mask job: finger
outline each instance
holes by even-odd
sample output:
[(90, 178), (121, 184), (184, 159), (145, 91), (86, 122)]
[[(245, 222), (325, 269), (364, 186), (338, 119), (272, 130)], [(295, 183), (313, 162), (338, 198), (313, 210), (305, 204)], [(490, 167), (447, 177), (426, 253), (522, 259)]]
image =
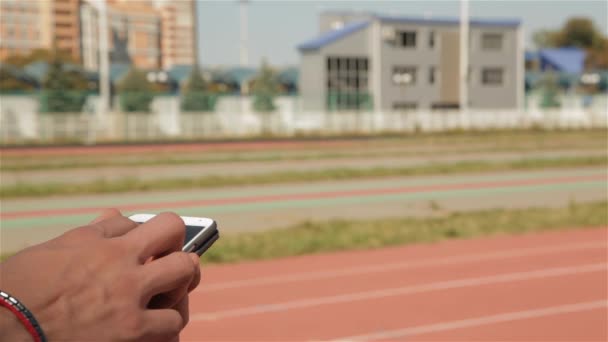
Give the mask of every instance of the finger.
[(175, 252), (155, 260), (143, 266), (142, 276), (141, 276), (143, 288), (143, 299), (146, 304), (156, 295), (163, 294), (164, 299), (156, 299), (162, 303), (152, 303), (154, 307), (171, 307), (187, 294), (187, 291), (193, 279), (199, 271), (198, 263), (194, 264), (193, 260), (187, 253), (181, 252)]
[(196, 288), (200, 283), (201, 278), (200, 261), (199, 256), (195, 253), (189, 253), (189, 255), (193, 262), (196, 266), (196, 272), (188, 288), (188, 292), (190, 292)]
[(178, 337), (181, 330), (183, 329), (184, 325), (182, 317), (179, 312), (173, 309), (161, 309), (157, 310), (147, 310), (143, 313), (143, 317), (145, 324), (144, 328), (145, 334), (145, 340), (162, 341), (168, 341), (173, 340)]
[(122, 216), (121, 212), (118, 210), (114, 208), (109, 208), (111, 209), (104, 209), (98, 217), (93, 220), (90, 224), (95, 224), (102, 221), (106, 220), (110, 218), (118, 216)]
[[(159, 306), (155, 305), (154, 307), (150, 306), (149, 305), (148, 309), (173, 309), (177, 311), (182, 317), (184, 326), (186, 326), (189, 320), (189, 297), (187, 293), (183, 290), (183, 294), (180, 299), (167, 306)], [(153, 298), (153, 301), (158, 298), (163, 297), (163, 295), (160, 295)]]
[(183, 327), (184, 327), (188, 324), (189, 320), (189, 297), (190, 296), (186, 295), (173, 307), (181, 316), (182, 317)]
[(185, 237), (185, 228), (183, 220), (177, 215), (173, 213), (163, 213), (158, 215), (129, 232), (125, 237), (133, 242), (134, 245), (138, 246), (140, 259), (142, 263), (152, 256), (156, 257), (177, 251), (181, 251)]
[(99, 222), (95, 224), (91, 225), (91, 227), (97, 230), (106, 238), (111, 238), (115, 237), (122, 236), (134, 229), (138, 226), (138, 224), (127, 218), (121, 215), (122, 216), (115, 216)]

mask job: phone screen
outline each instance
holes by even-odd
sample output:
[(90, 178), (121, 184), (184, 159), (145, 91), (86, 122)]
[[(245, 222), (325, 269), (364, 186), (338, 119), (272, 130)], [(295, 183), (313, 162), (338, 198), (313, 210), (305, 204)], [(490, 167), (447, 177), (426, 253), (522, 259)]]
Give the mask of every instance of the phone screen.
[(186, 231), (184, 245), (193, 239), (203, 228), (204, 227), (198, 226), (186, 226)]

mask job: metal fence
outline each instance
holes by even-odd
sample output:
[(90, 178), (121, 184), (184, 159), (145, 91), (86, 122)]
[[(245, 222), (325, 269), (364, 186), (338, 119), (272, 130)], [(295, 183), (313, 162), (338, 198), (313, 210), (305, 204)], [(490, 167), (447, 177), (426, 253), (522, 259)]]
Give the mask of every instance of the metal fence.
[(196, 113), (163, 112), (149, 113), (124, 113), (116, 112), (99, 115), (80, 113), (32, 113), (4, 112), (0, 114), (0, 141), (3, 145), (33, 142), (44, 143), (70, 142), (89, 143), (116, 141), (148, 141), (240, 138), (262, 136), (292, 137), (298, 135), (318, 135), (323, 136), (349, 134), (365, 134), (435, 132), (478, 130), (546, 129), (583, 129), (608, 127), (608, 114), (605, 109), (590, 109), (547, 110), (533, 109), (523, 111), (509, 110), (429, 111), (383, 112), (295, 112), (285, 111), (270, 113), (232, 112)]

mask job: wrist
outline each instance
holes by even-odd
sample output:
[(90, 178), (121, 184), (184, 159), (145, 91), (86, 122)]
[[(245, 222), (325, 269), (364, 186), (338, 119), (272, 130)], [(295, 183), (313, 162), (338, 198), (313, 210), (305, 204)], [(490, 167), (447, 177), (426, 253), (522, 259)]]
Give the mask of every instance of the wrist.
[(0, 307), (0, 331), (2, 331), (2, 341), (33, 341), (32, 337), (17, 317), (17, 316), (7, 309), (3, 307)]
[[(30, 311), (17, 299), (4, 291), (0, 291), (0, 307), (1, 307), (10, 313), (23, 327), (34, 342), (46, 342), (46, 339), (40, 326), (36, 319)], [(11, 326), (14, 325), (8, 321), (7, 324)], [(14, 330), (12, 326), (10, 330)]]

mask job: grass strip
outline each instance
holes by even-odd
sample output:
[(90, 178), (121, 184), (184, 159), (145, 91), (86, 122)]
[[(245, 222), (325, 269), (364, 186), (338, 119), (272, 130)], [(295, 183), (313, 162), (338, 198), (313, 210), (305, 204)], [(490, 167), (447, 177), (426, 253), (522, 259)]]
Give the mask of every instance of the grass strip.
[[(34, 159), (15, 156), (3, 156), (0, 171), (17, 171), (108, 167), (206, 164), (213, 163), (244, 162), (256, 162), (298, 160), (349, 158), (363, 157), (369, 158), (462, 153), (503, 152), (586, 149), (606, 149), (606, 132), (593, 130), (582, 132), (498, 132), (493, 136), (465, 133), (458, 135), (435, 136), (429, 135), (394, 138), (371, 138), (360, 143), (366, 148), (373, 148), (369, 152), (356, 147), (350, 148), (340, 147), (334, 150), (331, 148), (320, 151), (313, 144), (309, 150), (267, 151), (260, 152), (256, 151), (208, 152), (201, 153), (176, 151), (170, 154), (130, 155), (108, 157), (107, 155), (93, 156), (80, 156), (45, 157), (41, 156)], [(382, 151), (377, 148), (403, 146), (401, 151)], [(424, 150), (424, 147), (434, 146), (433, 151)], [(442, 145), (449, 148), (442, 152)], [(452, 147), (464, 145), (456, 150)]]
[[(334, 220), (318, 222), (308, 221), (285, 228), (251, 233), (224, 234), (221, 238), (202, 258), (202, 263), (232, 263), (338, 251), (371, 249), (420, 243), (428, 243), (452, 239), (464, 239), (503, 234), (515, 235), (524, 233), (595, 227), (604, 227), (608, 225), (608, 201), (580, 203), (571, 202), (567, 207), (554, 208), (497, 209), (454, 213), (445, 212), (433, 201), (430, 206), (438, 213), (433, 217), (376, 219), (372, 220)], [(10, 256), (5, 254), (0, 256), (0, 261)]]
[(306, 222), (286, 228), (253, 233), (225, 234), (201, 259), (206, 263), (226, 263), (277, 258), (326, 252), (369, 249), (410, 244), (434, 242), (451, 239), (466, 239), (501, 234), (517, 234), (575, 228), (608, 226), (608, 201), (584, 203), (572, 203), (567, 207), (557, 208), (496, 209), (470, 212), (446, 213), (434, 217), (414, 218), (397, 218), (374, 220), (334, 220), (322, 222)]
[(235, 186), (273, 184), (319, 181), (346, 180), (369, 178), (377, 178), (401, 176), (433, 175), (463, 173), (541, 169), (548, 168), (575, 167), (608, 165), (608, 156), (582, 156), (580, 157), (545, 158), (534, 158), (511, 161), (467, 161), (452, 163), (434, 163), (426, 165), (400, 168), (378, 167), (364, 169), (348, 168), (340, 168), (311, 171), (289, 171), (247, 175), (214, 175), (195, 178), (182, 178), (150, 180), (142, 180), (130, 177), (116, 180), (106, 180), (102, 179), (91, 182), (74, 184), (64, 183), (20, 183), (0, 188), (0, 198), (39, 197), (58, 195), (71, 195), (154, 191), (165, 190), (201, 188), (213, 188)]

